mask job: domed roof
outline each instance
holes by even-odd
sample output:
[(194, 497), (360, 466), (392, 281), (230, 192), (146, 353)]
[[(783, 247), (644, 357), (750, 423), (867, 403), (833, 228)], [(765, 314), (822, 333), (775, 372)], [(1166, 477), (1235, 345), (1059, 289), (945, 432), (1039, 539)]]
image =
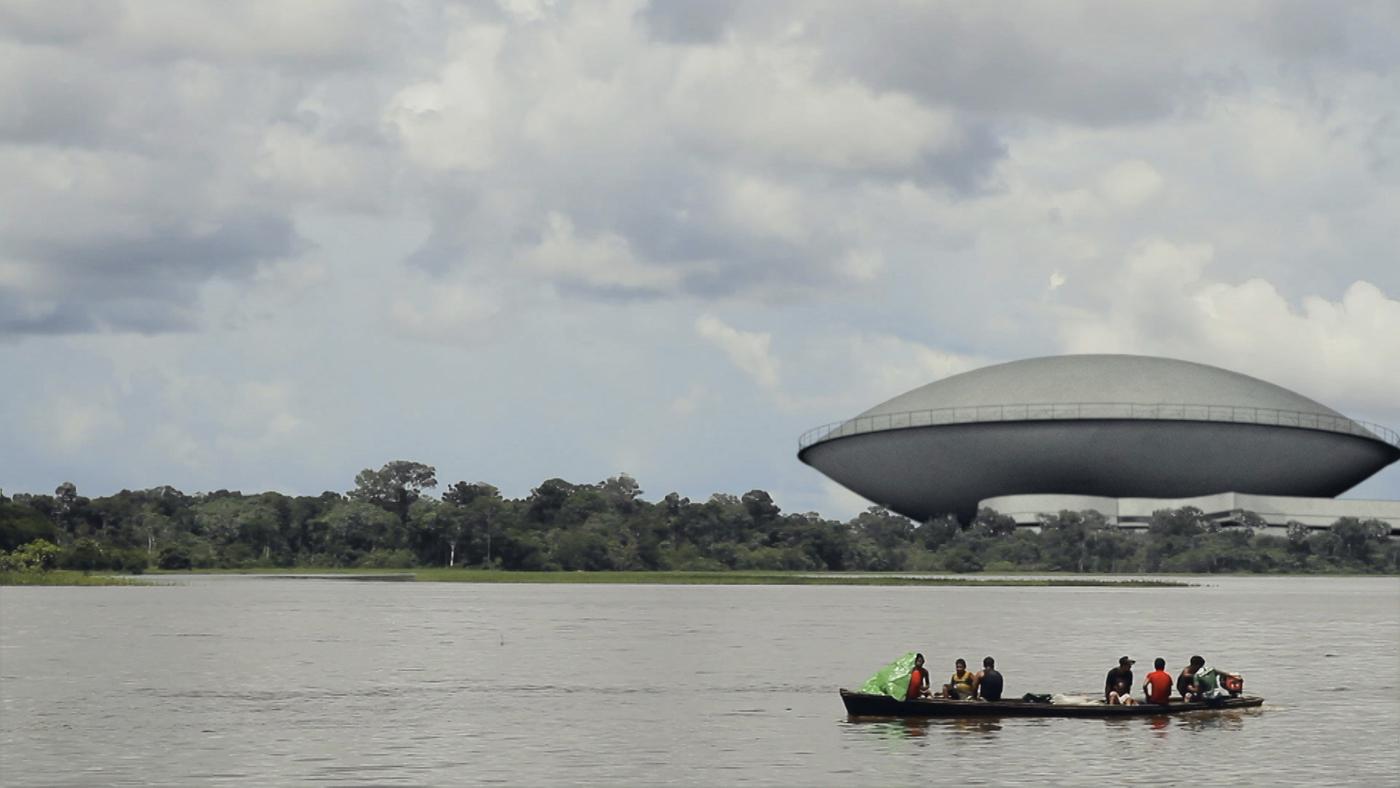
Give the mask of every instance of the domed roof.
[(985, 367), (945, 378), (901, 394), (864, 412), (861, 417), (935, 409), (1006, 405), (1083, 403), (1180, 404), (1274, 409), (1343, 418), (1341, 414), (1307, 397), (1262, 380), (1209, 365), (1158, 357), (1127, 355), (1067, 355), (1022, 360)]

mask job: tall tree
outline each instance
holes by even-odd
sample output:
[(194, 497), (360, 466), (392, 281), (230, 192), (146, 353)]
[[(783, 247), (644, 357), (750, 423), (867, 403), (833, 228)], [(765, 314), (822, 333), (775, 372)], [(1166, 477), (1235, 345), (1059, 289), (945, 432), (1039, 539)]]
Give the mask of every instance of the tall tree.
[(407, 530), (410, 505), (418, 499), (424, 490), (436, 487), (435, 467), (411, 461), (400, 460), (388, 463), (378, 470), (364, 469), (355, 478), (356, 488), (348, 493), (352, 499), (374, 504), (397, 515), (401, 529)]
[(443, 495), (444, 503), (450, 504), (452, 511), (439, 520), (443, 538), (448, 544), (448, 565), (455, 565), (458, 551), (466, 540), (478, 535), (484, 543), (484, 563), (489, 567), (492, 561), (492, 537), (502, 503), (498, 488), (483, 482), (471, 483), (459, 481), (447, 489)]

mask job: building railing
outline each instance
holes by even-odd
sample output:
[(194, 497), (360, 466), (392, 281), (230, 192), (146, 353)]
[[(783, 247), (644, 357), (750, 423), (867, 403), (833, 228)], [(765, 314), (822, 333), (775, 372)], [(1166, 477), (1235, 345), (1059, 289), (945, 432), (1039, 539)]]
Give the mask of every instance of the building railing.
[(1382, 441), (1400, 449), (1400, 433), (1379, 424), (1323, 414), (1267, 408), (1186, 404), (1149, 404), (1102, 402), (989, 405), (917, 410), (858, 417), (817, 427), (803, 433), (799, 439), (799, 451), (822, 441), (873, 432), (954, 424), (1048, 420), (1082, 420), (1125, 419), (1197, 421), (1253, 424), (1311, 429), (1355, 435)]

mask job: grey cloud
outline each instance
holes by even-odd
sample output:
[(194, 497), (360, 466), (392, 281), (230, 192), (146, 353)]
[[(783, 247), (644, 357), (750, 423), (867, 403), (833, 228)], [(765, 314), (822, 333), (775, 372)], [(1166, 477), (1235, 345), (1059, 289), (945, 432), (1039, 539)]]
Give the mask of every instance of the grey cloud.
[[(362, 69), (404, 46), (403, 13), (396, 5), (372, 3), (302, 5), (285, 14), (276, 4), (102, 3), (85, 15), (71, 3), (6, 4), (0, 11), (0, 117), (0, 156), (8, 175), (0, 190), (0, 273), (11, 270), (0, 294), (0, 333), (73, 333), (102, 330), (150, 333), (195, 328), (201, 288), (212, 279), (245, 279), (263, 262), (285, 259), (309, 248), (291, 218), (301, 205), (317, 202), (334, 209), (380, 211), (382, 200), (362, 195), (392, 192), (389, 148), (378, 120), (385, 80)], [(278, 124), (299, 130), (272, 159), (265, 140)], [(306, 159), (302, 144), (335, 146), (334, 158)], [(317, 193), (317, 177), (348, 194)]]
[(288, 65), (314, 69), (350, 68), (368, 64), (383, 54), (386, 44), (406, 32), (407, 18), (400, 5), (369, 0), (341, 0), (290, 4), (260, 0), (233, 4), (210, 0), (99, 0), (95, 2), (50, 2), (22, 0), (0, 7), (0, 36), (29, 45), (77, 45), (98, 48), (105, 57), (124, 62), (169, 62), (175, 60)]
[[(1189, 24), (1190, 18), (1207, 16), (1201, 8), (1163, 9), (1111, 4), (1073, 3), (1025, 7), (1012, 14), (1002, 8), (962, 4), (799, 2), (747, 6), (726, 2), (652, 2), (640, 14), (653, 36), (666, 42), (714, 44), (729, 33), (743, 40), (763, 39), (782, 29), (801, 30), (806, 41), (824, 54), (831, 77), (853, 76), (877, 88), (902, 91), (936, 105), (952, 105), (987, 115), (1033, 115), (1093, 124), (1133, 122), (1162, 116), (1176, 108), (1183, 92), (1201, 76), (1188, 69), (1185, 52), (1202, 37), (1202, 26)], [(1217, 21), (1229, 15), (1217, 12), (1202, 21)]]
[(110, 106), (111, 86), (81, 61), (50, 47), (26, 47), (9, 43), (0, 43), (0, 93), (7, 97), (0, 105), (0, 140), (50, 145), (97, 145), (103, 142), (104, 117)]
[(639, 16), (653, 36), (662, 41), (689, 44), (714, 42), (723, 35), (740, 4), (737, 0), (654, 0), (639, 12)]
[[(15, 301), (0, 292), (0, 309), (5, 315), (0, 321), (0, 339), (7, 336), (76, 334), (97, 331), (115, 331), (127, 333), (154, 334), (195, 329), (198, 324), (197, 313), (191, 306), (157, 298), (131, 298), (109, 299), (96, 303), (74, 299), (60, 301), (37, 310)], [(170, 288), (182, 290), (192, 300), (194, 295), (188, 288)]]
[(988, 177), (996, 165), (1006, 155), (1007, 145), (991, 124), (964, 118), (962, 125), (962, 139), (948, 149), (928, 153), (922, 157), (918, 168), (898, 174), (890, 173), (889, 177), (907, 177), (924, 187), (934, 189), (946, 187), (962, 195), (973, 195), (989, 188)]
[(49, 0), (14, 0), (0, 5), (0, 38), (9, 38), (35, 44), (63, 44), (79, 41), (111, 28), (121, 16), (122, 8), (118, 3), (105, 0), (71, 0), (67, 2), (53, 2)]
[(284, 217), (250, 212), (230, 216), (209, 230), (183, 225), (154, 223), (139, 237), (102, 236), (77, 239), (52, 236), (15, 243), (0, 243), (0, 248), (16, 257), (39, 259), (89, 276), (112, 277), (115, 281), (152, 276), (204, 279), (208, 272), (234, 273), (259, 261), (285, 256), (303, 250), (290, 221)]
[(211, 278), (235, 278), (248, 274), (258, 262), (286, 257), (307, 248), (285, 217), (252, 214), (233, 216), (212, 230), (167, 226), (153, 226), (149, 234), (139, 238), (95, 237), (80, 239), (44, 238), (18, 243), (0, 242), (0, 255), (41, 262), (45, 279), (43, 287), (0, 291), (0, 305), (7, 317), (0, 321), (0, 334), (37, 334), (78, 333), (97, 330), (149, 333), (189, 330), (197, 327), (198, 288)]
[(1180, 48), (1150, 46), (1154, 32), (1150, 18), (1135, 26), (1126, 18), (1131, 12), (1105, 12), (1077, 27), (1052, 31), (1037, 26), (1037, 14), (1068, 18), (1075, 13), (1075, 6), (1028, 7), (1025, 14), (986, 13), (967, 5), (899, 5), (889, 13), (867, 13), (865, 7), (839, 6), (813, 26), (811, 41), (829, 54), (831, 69), (855, 75), (875, 86), (904, 91), (934, 104), (948, 104), (986, 115), (1033, 115), (1097, 125), (1148, 120), (1171, 112), (1187, 73)]
[(1257, 22), (1257, 30), (1264, 47), (1283, 59), (1293, 62), (1304, 60), (1348, 64), (1386, 75), (1400, 64), (1400, 49), (1395, 42), (1400, 30), (1400, 6), (1384, 0), (1351, 2), (1343, 6), (1304, 0), (1269, 3)]

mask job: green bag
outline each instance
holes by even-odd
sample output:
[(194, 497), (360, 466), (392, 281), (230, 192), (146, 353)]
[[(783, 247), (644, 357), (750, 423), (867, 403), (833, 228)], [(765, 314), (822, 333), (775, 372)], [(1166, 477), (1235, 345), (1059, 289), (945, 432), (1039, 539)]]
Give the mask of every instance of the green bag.
[(859, 692), (871, 694), (883, 694), (898, 700), (905, 700), (917, 652), (910, 651), (902, 656), (880, 669), (862, 685)]
[(1204, 666), (1195, 674), (1195, 681), (1201, 689), (1202, 693), (1208, 692), (1216, 689), (1219, 685), (1220, 678), (1218, 672), (1212, 667), (1208, 666)]

